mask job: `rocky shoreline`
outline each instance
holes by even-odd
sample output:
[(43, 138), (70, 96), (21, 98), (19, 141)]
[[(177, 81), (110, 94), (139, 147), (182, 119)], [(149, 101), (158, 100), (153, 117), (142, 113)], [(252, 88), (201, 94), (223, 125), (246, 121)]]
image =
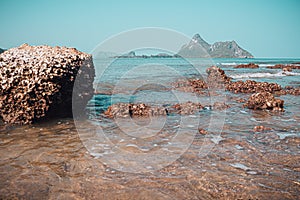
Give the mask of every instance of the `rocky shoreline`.
[[(198, 95), (202, 95), (206, 96), (211, 95), (215, 95), (220, 90), (228, 91), (237, 94), (239, 93), (252, 94), (247, 100), (243, 99), (238, 100), (239, 103), (244, 103), (241, 107), (257, 110), (268, 110), (276, 112), (284, 112), (284, 101), (273, 96), (288, 95), (300, 95), (300, 87), (295, 88), (291, 86), (283, 87), (277, 83), (259, 82), (253, 80), (239, 81), (234, 81), (229, 77), (225, 73), (221, 68), (214, 66), (207, 68), (207, 79), (197, 79), (179, 80), (171, 84), (173, 88), (180, 91), (195, 93)], [(132, 117), (136, 116), (145, 117), (160, 115), (177, 114), (185, 115), (188, 114), (193, 114), (202, 110), (205, 108), (217, 110), (223, 110), (231, 107), (224, 102), (216, 102), (211, 105), (202, 106), (200, 103), (196, 105), (193, 103), (188, 101), (184, 103), (160, 107), (143, 104), (116, 104), (112, 105), (106, 110), (105, 115), (111, 118), (118, 117)], [(238, 65), (233, 68), (258, 68), (258, 65), (251, 63), (248, 64)], [(275, 68), (280, 68), (284, 69), (286, 65), (275, 65)], [(297, 66), (289, 67), (297, 69)]]
[(39, 119), (47, 117), (72, 116), (72, 96), (75, 79), (80, 82), (77, 86), (77, 94), (73, 96), (73, 100), (78, 102), (78, 110), (84, 110), (87, 103), (94, 94), (93, 87), (93, 82), (95, 74), (91, 55), (79, 51), (74, 48), (42, 46), (32, 46), (24, 44), (19, 47), (10, 49), (0, 55), (0, 114), (4, 122), (12, 124), (29, 124)]
[[(72, 117), (72, 94), (74, 87), (75, 78), (81, 82), (76, 89), (81, 92), (73, 96), (73, 101), (80, 102), (78, 110), (84, 110), (87, 103), (94, 94), (93, 84), (95, 73), (94, 67), (91, 55), (79, 51), (74, 48), (42, 46), (32, 46), (25, 44), (19, 47), (10, 49), (0, 55), (0, 79), (1, 83), (0, 98), (0, 115), (5, 123), (16, 124), (29, 124), (40, 119), (47, 117), (55, 117), (68, 116)], [(300, 87), (296, 87), (289, 86), (283, 87), (277, 83), (259, 82), (253, 80), (239, 81), (234, 81), (219, 67), (213, 66), (206, 69), (207, 79), (197, 79), (179, 80), (171, 84), (174, 89), (186, 92), (190, 92), (200, 95), (216, 95), (219, 90), (228, 91), (236, 94), (240, 93), (253, 94), (248, 100), (242, 99), (239, 103), (246, 103), (242, 106), (251, 109), (266, 109), (274, 111), (284, 111), (283, 106), (284, 102), (273, 96), (288, 95), (300, 95)], [(223, 110), (231, 107), (223, 102), (215, 102), (210, 105), (202, 105), (189, 102), (187, 98), (187, 102), (173, 105), (159, 106), (155, 105), (122, 103), (112, 105), (105, 111), (105, 115), (111, 118), (116, 117), (150, 116), (174, 114), (190, 114), (195, 113), (206, 108), (217, 110)], [(299, 65), (288, 65), (279, 64), (266, 67), (272, 69), (281, 69), (287, 71), (294, 69), (299, 69)], [(233, 66), (235, 68), (258, 68), (258, 64), (251, 63)]]

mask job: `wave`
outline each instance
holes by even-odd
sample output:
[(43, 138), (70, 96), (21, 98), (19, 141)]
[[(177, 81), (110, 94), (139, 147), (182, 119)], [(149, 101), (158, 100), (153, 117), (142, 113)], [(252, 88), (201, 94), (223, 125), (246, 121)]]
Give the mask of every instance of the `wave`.
[(251, 78), (260, 78), (271, 77), (275, 77), (292, 76), (299, 76), (300, 74), (300, 73), (290, 72), (284, 72), (282, 71), (274, 74), (266, 72), (256, 73), (246, 73), (233, 75), (229, 75), (230, 77), (234, 79)]
[(259, 64), (259, 67), (263, 67), (274, 66), (274, 64)]
[(220, 63), (221, 65), (226, 66), (231, 66), (241, 64), (239, 63), (231, 62), (233, 63)]

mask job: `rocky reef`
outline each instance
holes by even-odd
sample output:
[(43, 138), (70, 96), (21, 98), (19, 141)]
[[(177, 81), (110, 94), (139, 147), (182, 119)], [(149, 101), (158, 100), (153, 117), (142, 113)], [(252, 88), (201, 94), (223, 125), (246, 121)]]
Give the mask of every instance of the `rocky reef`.
[[(74, 48), (42, 46), (32, 46), (24, 44), (19, 47), (10, 49), (0, 55), (0, 114), (4, 122), (8, 123), (27, 124), (31, 123), (40, 118), (62, 116), (72, 116), (72, 102), (78, 102), (77, 107), (78, 110), (84, 110), (87, 102), (93, 96), (93, 88), (92, 86), (95, 74), (91, 55), (79, 51)], [(76, 93), (72, 99), (73, 88), (75, 82), (75, 78), (79, 82), (76, 86)]]
[(230, 82), (230, 83), (226, 85), (226, 89), (234, 93), (252, 93), (265, 91), (268, 92), (273, 93), (281, 91), (282, 89), (280, 85), (276, 83), (260, 82), (259, 82), (252, 80), (248, 80), (244, 81)]
[(244, 105), (244, 107), (246, 107), (250, 109), (259, 110), (268, 109), (266, 110), (279, 111), (284, 111), (283, 107), (284, 101), (280, 99), (276, 99), (270, 92), (259, 92), (261, 93), (256, 93), (251, 95), (251, 96), (248, 100)]
[[(232, 79), (226, 75), (224, 71), (220, 67), (212, 66), (205, 71), (208, 73), (207, 80), (201, 79), (196, 79), (180, 80), (174, 83), (173, 82), (173, 87), (181, 91), (188, 92), (193, 92), (199, 94), (208, 94), (208, 89), (224, 89), (233, 93), (248, 93), (269, 92), (278, 95), (300, 95), (300, 88), (291, 86), (282, 87), (278, 83), (258, 82), (253, 80), (239, 81), (232, 81)], [(250, 66), (253, 64), (249, 64), (244, 66)], [(213, 90), (210, 90), (211, 95)]]
[(160, 106), (156, 105), (150, 105), (142, 103), (120, 103), (114, 104), (108, 107), (108, 108), (104, 113), (106, 117), (112, 118), (123, 117), (121, 118), (132, 117), (142, 117), (161, 116), (173, 114), (184, 115), (188, 115), (195, 114), (200, 111), (206, 108), (212, 109), (215, 110), (224, 110), (231, 107), (223, 102), (216, 102), (211, 105), (204, 106), (199, 103), (198, 103), (187, 101), (188, 102), (176, 103), (178, 104)]

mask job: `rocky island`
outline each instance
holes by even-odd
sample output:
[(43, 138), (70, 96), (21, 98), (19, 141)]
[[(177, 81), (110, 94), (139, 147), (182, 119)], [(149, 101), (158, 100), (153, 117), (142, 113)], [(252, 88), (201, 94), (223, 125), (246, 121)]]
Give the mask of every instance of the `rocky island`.
[(0, 55), (0, 115), (4, 122), (8, 123), (27, 124), (31, 123), (38, 119), (47, 117), (68, 116), (72, 116), (72, 96), (75, 78), (81, 83), (76, 84), (78, 93), (73, 96), (73, 101), (81, 102), (76, 106), (83, 107), (77, 109), (85, 109), (86, 104), (93, 94), (93, 82), (95, 74), (94, 67), (91, 55), (79, 51), (74, 48), (42, 46), (32, 46), (24, 44), (19, 47), (10, 49)]
[(177, 55), (184, 57), (199, 58), (210, 58), (208, 57), (217, 58), (253, 58), (253, 55), (239, 46), (235, 41), (217, 42), (213, 43), (215, 44), (210, 44), (205, 41), (199, 34), (195, 34), (189, 43), (182, 46)]
[[(215, 42), (214, 44), (210, 44), (203, 40), (199, 34), (196, 34), (191, 40), (188, 44), (183, 45), (177, 54), (172, 55), (165, 53), (160, 53), (153, 55), (138, 55), (133, 51), (120, 55), (110, 56), (116, 58), (170, 58), (174, 57), (197, 58), (253, 58), (253, 55), (239, 46), (235, 41)], [(254, 66), (249, 66), (252, 67)]]

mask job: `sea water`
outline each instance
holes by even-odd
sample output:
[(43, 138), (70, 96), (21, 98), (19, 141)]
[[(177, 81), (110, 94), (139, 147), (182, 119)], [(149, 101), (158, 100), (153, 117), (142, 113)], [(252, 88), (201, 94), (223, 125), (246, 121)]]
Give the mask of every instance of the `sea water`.
[[(94, 60), (96, 70), (95, 87), (97, 93), (87, 106), (89, 118), (83, 122), (70, 119), (57, 119), (24, 126), (13, 126), (1, 125), (0, 140), (0, 199), (72, 199), (76, 198), (97, 199), (215, 199), (223, 198), (236, 199), (264, 199), (268, 198), (289, 199), (296, 199), (299, 195), (300, 175), (299, 170), (300, 156), (300, 105), (299, 96), (285, 95), (276, 98), (283, 99), (285, 112), (281, 113), (245, 109), (236, 99), (248, 98), (251, 94), (233, 94), (223, 90), (216, 96), (196, 96), (191, 93), (176, 91), (171, 84), (179, 79), (206, 77), (206, 68), (215, 65), (221, 67), (234, 81), (253, 79), (251, 80), (274, 82), (284, 86), (290, 85), (300, 87), (300, 70), (293, 70), (291, 75), (282, 74), (280, 69), (270, 69), (266, 67), (276, 64), (288, 64), (299, 63), (300, 59), (192, 59), (186, 60), (178, 58), (123, 58), (121, 59)], [(207, 109), (187, 116), (173, 115), (154, 118), (133, 118), (111, 119), (102, 114), (112, 104), (120, 102), (144, 103), (161, 105), (178, 103), (187, 101), (197, 101), (206, 106), (216, 101), (222, 101), (231, 106), (225, 111), (216, 111)], [(235, 69), (236, 64), (258, 63), (259, 69)], [(259, 125), (272, 129), (264, 132), (255, 132), (254, 127)], [(198, 129), (208, 130), (208, 134), (202, 135), (198, 133)]]

